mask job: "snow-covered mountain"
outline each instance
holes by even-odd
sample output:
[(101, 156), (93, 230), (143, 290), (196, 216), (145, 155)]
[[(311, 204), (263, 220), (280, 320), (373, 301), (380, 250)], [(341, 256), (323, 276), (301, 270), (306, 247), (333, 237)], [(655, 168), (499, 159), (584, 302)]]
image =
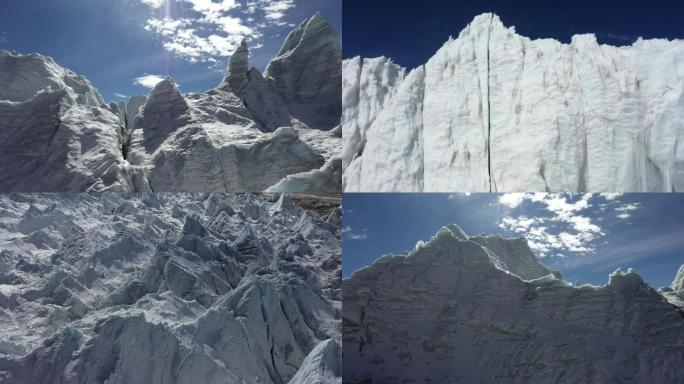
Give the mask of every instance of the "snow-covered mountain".
[(24, 55), (0, 50), (0, 191), (36, 192), (93, 191), (199, 191), (255, 192), (269, 189), (275, 192), (339, 192), (341, 187), (341, 129), (339, 125), (341, 110), (341, 53), (337, 32), (317, 13), (299, 25), (288, 35), (280, 51), (269, 64), (263, 75), (255, 68), (249, 68), (249, 52), (245, 42), (231, 59), (224, 79), (216, 88), (203, 93), (182, 94), (172, 79), (168, 78), (156, 85), (149, 95), (132, 97), (127, 103), (106, 103), (87, 79), (57, 65), (51, 58), (35, 54)]
[(468, 237), (455, 225), (444, 228), (427, 243), (420, 242), (413, 251), (403, 256), (386, 256), (343, 281), (343, 382), (348, 383), (469, 383), (679, 383), (684, 375), (684, 312), (683, 297), (684, 265), (672, 286), (658, 291), (650, 287), (633, 271), (615, 271), (604, 286), (572, 285), (537, 261), (524, 239), (504, 239), (492, 235)]
[(450, 38), (426, 64), (409, 71), (385, 58), (351, 58), (343, 62), (343, 187), (345, 191), (494, 191), (505, 192), (544, 191), (557, 192), (580, 191), (684, 191), (684, 40), (640, 39), (630, 46), (618, 47), (598, 44), (594, 34), (576, 35), (568, 45), (549, 38), (534, 40), (518, 35), (513, 27), (506, 28), (495, 14), (477, 16), (455, 39)]
[(307, 197), (175, 193), (135, 194), (107, 193), (99, 194), (0, 194), (0, 383), (14, 384), (121, 383), (155, 383), (316, 384), (341, 382), (340, 314), (341, 308), (341, 250), (339, 242), (340, 200)]

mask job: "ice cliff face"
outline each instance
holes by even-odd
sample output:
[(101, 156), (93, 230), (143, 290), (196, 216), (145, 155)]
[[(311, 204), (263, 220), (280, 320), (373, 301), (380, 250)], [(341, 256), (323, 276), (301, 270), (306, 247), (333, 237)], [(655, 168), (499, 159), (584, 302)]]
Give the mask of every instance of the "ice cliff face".
[(349, 191), (554, 191), (684, 191), (684, 101), (684, 41), (639, 40), (630, 46), (616, 47), (598, 44), (594, 35), (575, 35), (569, 45), (550, 39), (533, 40), (516, 34), (514, 27), (506, 28), (495, 14), (484, 14), (475, 18), (456, 39), (449, 39), (426, 64), (409, 72), (385, 58), (344, 60), (343, 67), (344, 190)]
[(341, 185), (340, 153), (341, 139), (338, 129), (330, 129), (339, 125), (341, 75), (339, 37), (326, 21), (316, 15), (300, 24), (289, 36), (282, 50), (269, 65), (266, 76), (249, 66), (247, 43), (243, 42), (231, 59), (224, 79), (216, 88), (203, 93), (183, 94), (170, 77), (155, 86), (147, 97), (134, 96), (125, 104), (105, 104), (99, 94), (86, 79), (58, 66), (52, 59), (34, 54), (27, 56), (0, 51), (0, 168), (0, 191), (40, 192), (57, 191), (225, 191), (229, 192), (275, 190), (286, 184), (291, 192), (320, 192), (309, 188), (292, 191), (294, 184), (285, 182), (288, 176), (308, 181), (296, 184), (299, 188), (316, 187), (322, 178), (315, 176), (321, 173), (329, 174), (328, 167), (337, 166), (324, 190), (339, 192)]
[(331, 129), (338, 125), (341, 112), (341, 49), (338, 35), (330, 25), (317, 13), (313, 17), (297, 26), (287, 37), (281, 49), (274, 59), (270, 62), (265, 71), (266, 76), (274, 79), (276, 89), (287, 105), (293, 116), (308, 125), (320, 127), (324, 129)]
[[(298, 198), (299, 204), (285, 196), (261, 197), (250, 195), (206, 194), (8, 194), (0, 196), (0, 238), (3, 245), (0, 255), (0, 383), (189, 383), (316, 384), (341, 382), (340, 316), (341, 296), (339, 225), (340, 206), (310, 198)], [(299, 208), (306, 205), (315, 206), (320, 213)]]
[(633, 271), (612, 273), (605, 286), (573, 286), (538, 262), (522, 239), (503, 239), (493, 236), (468, 237), (454, 225), (443, 229), (427, 243), (419, 243), (414, 251), (405, 256), (387, 256), (343, 281), (343, 323), (344, 383), (351, 383), (531, 383), (646, 382), (675, 383), (684, 376), (684, 307), (670, 304), (662, 294), (650, 287)]

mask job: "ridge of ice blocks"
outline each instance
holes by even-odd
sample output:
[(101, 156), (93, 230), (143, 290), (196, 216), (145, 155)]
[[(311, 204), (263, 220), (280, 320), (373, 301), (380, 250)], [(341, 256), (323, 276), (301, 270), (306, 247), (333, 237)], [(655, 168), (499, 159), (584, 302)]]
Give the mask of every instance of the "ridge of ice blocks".
[[(340, 210), (339, 201), (323, 201), (304, 196), (235, 194), (213, 193), (135, 194), (105, 193), (97, 194), (0, 194), (0, 241), (3, 245), (0, 255), (0, 384), (127, 383), (131, 384), (166, 383), (306, 384), (341, 383), (341, 267), (340, 226), (329, 221)], [(319, 213), (302, 208), (308, 205), (321, 207)]]
[(593, 383), (642, 382), (675, 383), (684, 376), (684, 301), (677, 302), (671, 294), (684, 274), (681, 269), (672, 287), (657, 291), (646, 284), (636, 272), (618, 270), (610, 275), (608, 283), (602, 286), (583, 285), (575, 286), (541, 264), (531, 252), (524, 239), (506, 239), (491, 235), (466, 236), (458, 227), (452, 225), (444, 228), (428, 242), (420, 242), (414, 251), (402, 256), (385, 256), (343, 281), (343, 377), (345, 383), (482, 383)]
[(350, 192), (409, 191), (559, 192), (580, 191), (604, 192), (641, 191), (684, 191), (684, 40), (640, 39), (630, 46), (618, 47), (598, 44), (594, 34), (576, 35), (568, 45), (549, 38), (533, 40), (517, 34), (514, 27), (505, 27), (496, 14), (484, 14), (476, 17), (455, 39), (450, 38), (425, 64), (409, 71), (385, 58), (352, 58), (343, 61), (343, 189)]
[(330, 174), (328, 164), (336, 165), (335, 174), (341, 174), (341, 165), (334, 161), (341, 153), (341, 136), (336, 128), (340, 123), (341, 63), (339, 37), (326, 21), (316, 15), (306, 20), (291, 33), (281, 51), (268, 66), (269, 72), (264, 76), (255, 68), (249, 69), (249, 54), (247, 43), (243, 42), (230, 60), (224, 79), (217, 87), (206, 92), (184, 94), (171, 78), (167, 77), (153, 88), (147, 96), (133, 96), (125, 103), (104, 103), (98, 92), (85, 78), (59, 66), (51, 58), (35, 54), (23, 55), (0, 50), (0, 192), (79, 192), (88, 191), (223, 192), (258, 192), (283, 182), (291, 192), (341, 192), (341, 177), (315, 177), (316, 183), (288, 183), (288, 177), (303, 174)]

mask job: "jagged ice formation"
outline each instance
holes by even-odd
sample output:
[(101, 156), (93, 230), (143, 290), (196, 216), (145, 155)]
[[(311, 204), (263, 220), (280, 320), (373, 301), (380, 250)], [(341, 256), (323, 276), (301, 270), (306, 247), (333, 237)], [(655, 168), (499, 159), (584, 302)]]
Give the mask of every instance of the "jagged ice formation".
[(288, 192), (320, 192), (304, 189), (292, 191), (293, 184), (285, 181), (289, 176), (297, 179), (316, 178), (311, 181), (297, 184), (300, 188), (316, 187), (322, 179), (316, 176), (332, 166), (338, 167), (323, 189), (339, 193), (341, 186), (340, 152), (341, 138), (339, 131), (341, 83), (339, 36), (321, 16), (317, 14), (303, 22), (289, 35), (278, 55), (271, 62), (264, 76), (255, 68), (250, 69), (247, 42), (243, 41), (230, 60), (224, 79), (216, 88), (203, 93), (182, 94), (173, 80), (167, 77), (153, 88), (148, 96), (134, 96), (126, 103), (105, 104), (97, 90), (83, 77), (61, 67), (50, 58), (35, 54), (23, 55), (0, 50), (0, 191), (36, 192), (97, 191), (201, 191), (254, 192), (268, 189), (278, 191), (277, 185), (288, 185)]
[(450, 38), (427, 63), (409, 71), (385, 58), (351, 58), (343, 62), (343, 189), (350, 192), (408, 191), (553, 192), (585, 191), (600, 192), (642, 191), (684, 191), (684, 40), (640, 39), (630, 46), (618, 47), (598, 44), (594, 34), (575, 35), (569, 45), (552, 39), (531, 39), (518, 35), (513, 27), (506, 28), (495, 14), (477, 16), (455, 39)]
[(403, 256), (385, 256), (343, 281), (343, 383), (403, 383), (600, 383), (637, 382), (678, 383), (684, 375), (684, 295), (681, 287), (684, 276), (684, 265), (680, 270), (672, 286), (657, 291), (646, 284), (636, 272), (616, 270), (604, 286), (573, 285), (538, 262), (523, 239), (505, 239), (491, 235), (468, 236), (453, 224), (444, 228), (427, 243), (420, 242), (413, 251)]
[[(308, 196), (291, 200), (284, 195), (183, 194), (136, 194), (108, 193), (100, 194), (0, 194), (0, 332), (0, 383), (15, 384), (119, 383), (136, 384), (159, 383), (316, 384), (341, 382), (340, 335), (341, 288), (340, 207)], [(319, 214), (299, 206), (318, 206)]]

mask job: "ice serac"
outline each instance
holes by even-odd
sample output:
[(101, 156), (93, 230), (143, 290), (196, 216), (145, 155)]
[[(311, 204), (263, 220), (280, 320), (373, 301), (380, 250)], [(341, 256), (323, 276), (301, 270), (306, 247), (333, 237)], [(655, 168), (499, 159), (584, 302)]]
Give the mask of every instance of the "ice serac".
[(320, 343), (312, 350), (305, 360), (295, 376), (290, 382), (290, 384), (342, 384), (342, 353), (340, 345), (335, 340), (331, 339)]
[(292, 119), (287, 106), (280, 95), (275, 89), (273, 84), (270, 80), (263, 77), (257, 68), (252, 68), (247, 74), (247, 84), (242, 88), (241, 95), (242, 101), (262, 130), (266, 132), (274, 132), (278, 127), (292, 126)]
[[(22, 55), (4, 52), (0, 54), (0, 82), (0, 138), (0, 164), (4, 164), (0, 185), (0, 191), (103, 191), (107, 190), (173, 192), (206, 192), (210, 191), (253, 192), (266, 190), (293, 175), (289, 189), (309, 193), (337, 191), (341, 189), (337, 159), (340, 155), (342, 139), (339, 128), (339, 104), (340, 80), (339, 39), (320, 16), (315, 16), (298, 27), (270, 67), (272, 76), (263, 76), (256, 68), (248, 69), (248, 54), (246, 42), (240, 45), (231, 60), (225, 77), (217, 87), (201, 93), (183, 93), (170, 77), (166, 77), (151, 90), (148, 96), (132, 96), (126, 105), (102, 103), (101, 97), (86, 79), (58, 66), (52, 59), (38, 55)], [(323, 121), (330, 122), (331, 126), (317, 124)], [(325, 106), (336, 105), (337, 111)]]
[(684, 323), (681, 308), (668, 302), (661, 293), (650, 287), (633, 270), (613, 272), (604, 286), (579, 285), (575, 287), (537, 261), (519, 239), (502, 239), (491, 235), (463, 236), (456, 227), (445, 227), (427, 243), (419, 243), (415, 250), (403, 256), (386, 256), (343, 281), (343, 379), (349, 383), (493, 383), (504, 383), (675, 382), (684, 374), (683, 355)]
[(287, 37), (278, 54), (271, 60), (266, 69), (264, 75), (273, 79), (277, 90), (287, 105), (293, 116), (312, 128), (330, 130), (339, 124), (341, 113), (341, 48), (338, 34), (320, 14), (315, 15), (299, 24)]
[(25, 102), (0, 101), (0, 185), (5, 192), (30, 190), (43, 192), (60, 191), (69, 192), (95, 190), (130, 190), (135, 183), (133, 173), (128, 170), (121, 151), (123, 141), (120, 118), (104, 107), (92, 107), (73, 103), (68, 90), (44, 90)]
[(325, 163), (322, 168), (287, 176), (276, 184), (268, 188), (266, 192), (293, 193), (298, 193), (309, 191), (316, 191), (322, 194), (338, 194), (342, 191), (340, 190), (341, 180), (341, 159), (335, 158)]
[[(151, 383), (204, 383), (319, 384), (341, 382), (340, 323), (341, 301), (339, 226), (330, 225), (317, 213), (299, 206), (321, 204), (310, 196), (294, 202), (286, 196), (259, 196), (248, 194), (13, 194), (0, 196), (0, 214), (2, 218), (0, 268), (0, 384)], [(307, 222), (307, 231), (302, 235), (298, 222)]]
[(135, 121), (136, 117), (140, 114), (140, 108), (145, 104), (147, 97), (145, 96), (137, 95), (129, 98), (129, 99), (126, 105), (126, 127), (130, 130), (135, 129)]
[[(518, 35), (513, 27), (506, 27), (495, 14), (478, 15), (455, 39), (449, 39), (424, 66), (424, 96), (398, 114), (403, 94), (384, 92), (391, 100), (380, 103), (375, 87), (359, 87), (366, 65), (387, 59), (349, 59), (344, 61), (343, 122), (351, 137), (345, 140), (344, 189), (351, 191), (411, 191), (412, 186), (422, 184), (421, 191), (593, 191), (680, 191), (684, 182), (683, 113), (680, 107), (683, 100), (684, 40), (640, 39), (628, 46), (616, 47), (599, 44), (594, 34), (576, 35), (568, 45), (552, 39), (531, 39)], [(405, 152), (406, 160), (391, 167), (384, 166), (385, 157), (376, 155), (384, 140), (399, 127), (413, 127), (404, 137), (413, 143), (385, 145), (384, 154), (394, 148), (422, 144), (423, 152)], [(391, 121), (368, 120), (357, 112), (364, 103), (379, 106), (383, 110), (393, 110)], [(416, 184), (413, 169), (423, 167), (421, 182)], [(375, 172), (381, 165), (384, 171), (382, 176)], [(386, 183), (383, 179), (396, 180), (394, 185)], [(354, 133), (365, 127), (363, 136)], [(381, 116), (382, 110), (371, 115)]]
[(227, 71), (222, 84), (234, 93), (240, 95), (242, 88), (247, 84), (247, 75), (249, 68), (249, 52), (246, 39), (243, 39), (237, 49), (230, 58)]
[(0, 49), (0, 100), (6, 100), (18, 102), (24, 102), (33, 98), (38, 92), (48, 88), (52, 90), (66, 90), (68, 100), (73, 103), (90, 106), (100, 106), (105, 103), (99, 93), (86, 78), (60, 66), (50, 57), (34, 54), (23, 55)]
[(167, 76), (152, 89), (144, 104), (140, 110), (140, 115), (136, 118), (135, 125), (142, 130), (142, 144), (147, 152), (153, 152), (171, 135), (177, 130), (191, 122), (190, 107), (174, 82), (171, 78)]

